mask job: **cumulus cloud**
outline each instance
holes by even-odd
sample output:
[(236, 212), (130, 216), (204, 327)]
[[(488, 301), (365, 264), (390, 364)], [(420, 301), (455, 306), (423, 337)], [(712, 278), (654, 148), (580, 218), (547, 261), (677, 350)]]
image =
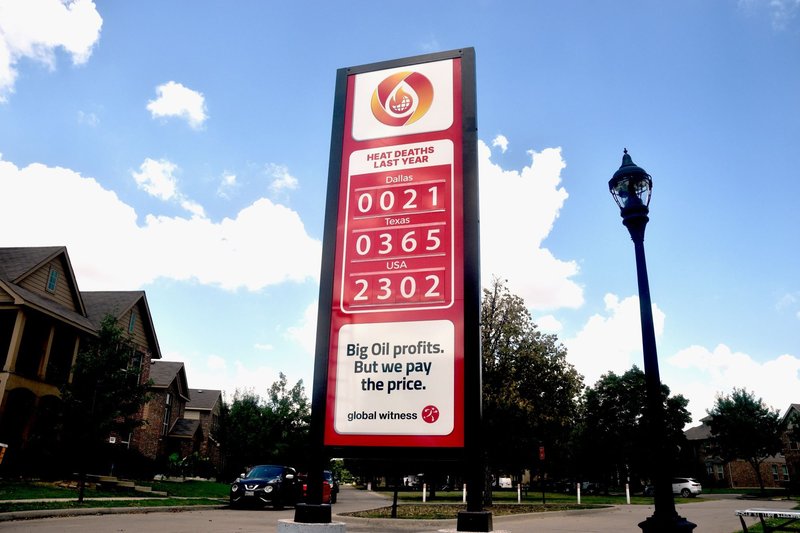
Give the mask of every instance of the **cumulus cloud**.
[[(82, 290), (124, 290), (138, 288), (159, 278), (191, 281), (230, 290), (241, 289), (256, 291), (273, 284), (316, 280), (319, 274), (321, 243), (308, 235), (298, 213), (264, 198), (257, 200), (230, 218), (214, 221), (198, 216), (192, 218), (143, 215), (143, 224), (135, 210), (93, 179), (68, 169), (35, 164), (20, 168), (9, 162), (0, 160), (0, 189), (10, 197), (36, 199), (30, 202), (12, 202), (0, 211), (0, 227), (16, 227), (17, 231), (0, 233), (0, 246), (41, 246), (66, 245)], [(264, 260), (264, 250), (292, 250), (292, 254), (273, 254), (268, 262)], [(75, 209), (63, 198), (69, 198), (92, 209)], [(169, 197), (168, 188), (158, 192)]]
[(179, 169), (177, 165), (165, 159), (157, 160), (147, 158), (140, 166), (140, 170), (131, 172), (132, 176), (140, 189), (155, 197), (165, 201), (175, 201), (185, 210), (197, 217), (205, 217), (205, 211), (201, 205), (185, 197), (178, 189), (177, 178), (175, 174)]
[(770, 360), (759, 362), (747, 354), (735, 351), (722, 343), (711, 350), (705, 347), (694, 345), (679, 351), (667, 359), (663, 373), (673, 392), (682, 394), (690, 399), (689, 409), (696, 423), (706, 415), (706, 410), (713, 406), (716, 396), (730, 394), (735, 386), (742, 387), (754, 392), (768, 405), (783, 412), (790, 404), (798, 402), (796, 394), (800, 387), (800, 358), (786, 353)]
[(146, 107), (150, 112), (153, 118), (164, 117), (177, 117), (186, 120), (193, 129), (200, 129), (207, 118), (205, 99), (203, 94), (188, 88), (181, 84), (174, 81), (170, 81), (157, 87), (156, 91), (159, 96), (154, 100), (149, 101)]
[(312, 357), (315, 353), (318, 304), (316, 300), (306, 308), (302, 320), (298, 325), (288, 328), (287, 333), (287, 337), (302, 347), (303, 351)]
[(492, 140), (492, 147), (499, 147), (502, 153), (505, 153), (507, 151), (509, 142), (507, 138), (503, 134), (499, 134)]
[(505, 170), (491, 161), (491, 150), (484, 142), (479, 141), (479, 156), (481, 229), (481, 267), (484, 286), (489, 286), (494, 275), (508, 280), (508, 286), (511, 292), (523, 298), (531, 309), (576, 308), (583, 304), (583, 290), (573, 279), (578, 273), (577, 262), (557, 259), (541, 244), (549, 234), (568, 194), (561, 184), (560, 172), (566, 165), (558, 148), (549, 148), (539, 152), (530, 151), (531, 163), (520, 170)]
[(74, 65), (84, 64), (89, 58), (93, 48), (99, 39), (102, 21), (94, 3), (90, 0), (77, 0), (70, 2), (58, 0), (7, 0), (0, 3), (0, 102), (5, 102), (9, 94), (13, 92), (18, 73), (17, 66), (22, 57), (45, 64), (50, 68), (55, 68), (55, 49), (61, 48), (70, 55)]
[[(568, 351), (568, 359), (584, 376), (586, 385), (591, 386), (605, 373), (612, 371), (618, 374), (623, 373), (636, 364), (639, 368), (643, 368), (641, 325), (639, 302), (637, 295), (621, 299), (615, 294), (607, 294), (604, 298), (605, 313), (592, 315), (576, 336), (562, 341)], [(666, 316), (654, 303), (652, 307), (655, 333), (657, 339), (662, 335)]]

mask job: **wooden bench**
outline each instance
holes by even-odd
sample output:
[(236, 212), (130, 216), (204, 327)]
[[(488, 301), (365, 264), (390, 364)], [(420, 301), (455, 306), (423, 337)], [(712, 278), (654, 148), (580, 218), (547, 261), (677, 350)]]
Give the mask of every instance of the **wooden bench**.
[[(789, 528), (788, 526), (800, 520), (800, 511), (792, 510), (782, 510), (762, 508), (751, 508), (744, 510), (737, 510), (736, 514), (740, 519), (744, 532), (747, 533), (748, 529), (744, 521), (744, 517), (758, 517), (761, 523), (764, 533), (768, 533), (777, 531), (792, 532), (800, 532), (800, 528), (794, 527)], [(774, 526), (767, 525), (765, 521), (766, 518), (786, 520), (783, 522)]]

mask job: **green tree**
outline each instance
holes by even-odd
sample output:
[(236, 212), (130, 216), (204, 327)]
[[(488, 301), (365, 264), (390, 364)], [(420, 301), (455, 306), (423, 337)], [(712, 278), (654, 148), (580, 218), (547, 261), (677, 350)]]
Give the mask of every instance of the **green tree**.
[(578, 402), (583, 386), (582, 377), (566, 359), (566, 350), (556, 337), (539, 331), (524, 303), (523, 299), (511, 293), (502, 281), (495, 279), (491, 287), (484, 289), (481, 318), (482, 355), (484, 364), (483, 373), (483, 397), (486, 444), (489, 466), (513, 474), (529, 467), (539, 470), (538, 451), (540, 446), (545, 446), (549, 464), (563, 464), (568, 441), (578, 408)]
[(100, 455), (99, 451), (103, 443), (113, 434), (126, 435), (143, 423), (139, 411), (148, 399), (148, 388), (151, 383), (141, 383), (139, 368), (132, 364), (135, 357), (135, 347), (132, 340), (118, 325), (115, 317), (107, 315), (102, 321), (98, 337), (89, 341), (79, 353), (73, 370), (73, 379), (61, 388), (63, 436), (65, 445), (73, 450), (68, 456), (78, 461), (77, 469), (81, 476), (81, 488), (78, 501), (83, 500), (84, 488), (83, 480), (89, 459)]
[(225, 405), (220, 422), (220, 433), (227, 458), (228, 476), (235, 476), (243, 472), (245, 468), (256, 464), (273, 463), (287, 464), (304, 469), (307, 456), (309, 440), (310, 404), (305, 392), (302, 380), (298, 381), (293, 387), (288, 388), (287, 377), (281, 372), (277, 381), (273, 383), (267, 391), (267, 395), (264, 399), (253, 391), (236, 391), (231, 406)]
[[(652, 446), (646, 425), (646, 385), (644, 372), (634, 365), (630, 370), (621, 375), (610, 372), (602, 376), (595, 385), (585, 390), (583, 400), (583, 416), (576, 430), (579, 470), (584, 475), (608, 485), (622, 485), (630, 480), (635, 481), (646, 479)], [(671, 396), (668, 386), (662, 384), (661, 391), (665, 409), (668, 444), (677, 451), (685, 442), (683, 427), (692, 419), (687, 409), (688, 400), (681, 395)]]
[(756, 399), (754, 394), (743, 389), (734, 388), (732, 394), (725, 396), (718, 396), (712, 409), (707, 411), (710, 417), (708, 424), (710, 428), (714, 445), (721, 457), (726, 460), (743, 459), (752, 467), (762, 492), (764, 491), (764, 483), (761, 473), (760, 466), (766, 458), (779, 452), (782, 448), (781, 434), (783, 430), (778, 411), (768, 408), (761, 398)]

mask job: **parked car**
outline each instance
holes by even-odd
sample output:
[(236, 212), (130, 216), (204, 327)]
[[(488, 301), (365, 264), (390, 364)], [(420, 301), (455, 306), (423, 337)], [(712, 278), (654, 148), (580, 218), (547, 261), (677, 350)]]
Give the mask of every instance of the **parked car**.
[[(695, 478), (672, 478), (672, 492), (685, 498), (694, 497), (702, 492), (702, 486)], [(654, 496), (654, 489), (653, 485), (647, 485), (644, 490), (644, 496)]]
[[(322, 503), (325, 504), (332, 504), (336, 502), (336, 497), (333, 488), (333, 477), (331, 472), (327, 470), (323, 472), (323, 480)], [(299, 478), (302, 484), (302, 501), (307, 502), (309, 497), (308, 490), (307, 474), (300, 474)], [(336, 491), (338, 494), (338, 485), (336, 485)]]
[(254, 467), (245, 475), (239, 478), (230, 486), (230, 508), (242, 507), (248, 505), (262, 506), (270, 504), (278, 510), (285, 505), (293, 505), (297, 502), (300, 495), (300, 485), (295, 469), (287, 466), (273, 465), (259, 465)]
[(339, 483), (338, 481), (331, 471), (324, 471), (324, 476), (325, 480), (329, 483), (330, 487), (330, 503), (332, 504), (336, 503), (338, 497), (339, 489)]
[(672, 490), (673, 494), (678, 494), (683, 497), (694, 497), (702, 492), (702, 486), (695, 478), (673, 478), (672, 483)]

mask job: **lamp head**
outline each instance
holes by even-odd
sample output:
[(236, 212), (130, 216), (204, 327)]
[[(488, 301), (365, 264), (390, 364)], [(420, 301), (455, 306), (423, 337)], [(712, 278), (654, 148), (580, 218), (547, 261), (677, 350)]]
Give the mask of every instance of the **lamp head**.
[(635, 164), (625, 148), (621, 166), (609, 181), (609, 189), (624, 217), (627, 210), (634, 209), (638, 211), (644, 209), (646, 214), (650, 201), (652, 189), (652, 178), (645, 170)]

